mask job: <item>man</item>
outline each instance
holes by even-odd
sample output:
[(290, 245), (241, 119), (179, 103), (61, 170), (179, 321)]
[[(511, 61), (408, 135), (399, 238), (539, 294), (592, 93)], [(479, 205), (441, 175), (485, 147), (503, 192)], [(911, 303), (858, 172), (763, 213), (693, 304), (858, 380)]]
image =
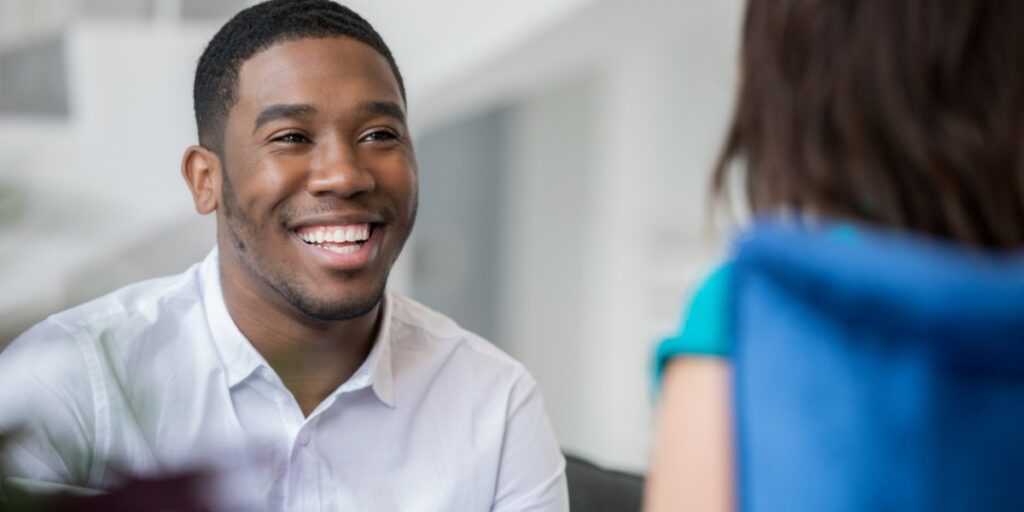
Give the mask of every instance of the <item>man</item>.
[(387, 276), (414, 224), (417, 202), (417, 170), (408, 127), (402, 79), (390, 51), (371, 26), (351, 10), (326, 0), (273, 0), (242, 11), (215, 35), (198, 63), (194, 95), (200, 145), (186, 149), (181, 170), (200, 214), (217, 213), (217, 250), (182, 275), (140, 283), (52, 317), (18, 338), (0, 358), (0, 433), (20, 432), (3, 451), (8, 475), (44, 482), (110, 490), (125, 475), (164, 475), (200, 469), (214, 472), (210, 487), (220, 506), (248, 510), (544, 510), (568, 510), (563, 463), (534, 381), (518, 363), (447, 318), (385, 288)]

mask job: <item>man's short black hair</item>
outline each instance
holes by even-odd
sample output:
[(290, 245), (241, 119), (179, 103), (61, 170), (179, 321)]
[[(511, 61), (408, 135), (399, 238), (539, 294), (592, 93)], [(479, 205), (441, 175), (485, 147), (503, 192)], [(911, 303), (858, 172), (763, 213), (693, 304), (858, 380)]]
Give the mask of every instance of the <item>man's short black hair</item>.
[(211, 40), (199, 60), (195, 76), (193, 96), (195, 114), (200, 144), (217, 152), (222, 150), (224, 126), (230, 109), (237, 100), (237, 82), (242, 64), (254, 55), (280, 42), (307, 38), (348, 37), (372, 47), (386, 59), (392, 70), (398, 83), (403, 100), (405, 96), (404, 84), (397, 65), (389, 49), (381, 37), (367, 21), (350, 9), (330, 0), (269, 0), (243, 10), (226, 23)]

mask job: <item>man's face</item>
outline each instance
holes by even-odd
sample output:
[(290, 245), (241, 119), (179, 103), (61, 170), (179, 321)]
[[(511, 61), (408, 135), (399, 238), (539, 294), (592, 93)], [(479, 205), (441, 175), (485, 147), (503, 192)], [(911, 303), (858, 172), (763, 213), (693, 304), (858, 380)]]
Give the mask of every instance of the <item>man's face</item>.
[(293, 307), (307, 316), (321, 320), (344, 320), (371, 312), (382, 296), (387, 276), (411, 230), (417, 206), (417, 170), (398, 84), (386, 60), (373, 49), (352, 39), (338, 37), (281, 42), (251, 57), (240, 69), (235, 106), (229, 112), (224, 134), (222, 191), (218, 220), (218, 236), (224, 265), (238, 265), (250, 288), (270, 304)]

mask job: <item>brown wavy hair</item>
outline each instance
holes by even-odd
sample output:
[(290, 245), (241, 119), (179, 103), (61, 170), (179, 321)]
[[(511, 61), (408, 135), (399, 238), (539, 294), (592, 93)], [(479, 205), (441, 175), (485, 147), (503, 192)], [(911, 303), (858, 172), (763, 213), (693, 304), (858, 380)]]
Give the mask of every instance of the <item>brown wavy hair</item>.
[(977, 247), (1004, 249), (1024, 247), (1024, 0), (750, 0), (747, 5), (741, 54), (741, 76), (736, 109), (712, 182), (713, 198), (723, 198), (735, 162), (743, 162), (748, 203), (755, 214), (786, 211), (879, 224), (955, 240)]

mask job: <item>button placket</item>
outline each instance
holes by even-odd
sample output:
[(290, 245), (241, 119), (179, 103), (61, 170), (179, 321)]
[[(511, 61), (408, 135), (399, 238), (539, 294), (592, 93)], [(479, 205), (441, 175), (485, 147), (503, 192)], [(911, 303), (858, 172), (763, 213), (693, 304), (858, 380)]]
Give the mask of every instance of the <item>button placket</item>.
[(291, 462), (291, 474), (293, 494), (293, 503), (297, 505), (295, 510), (319, 510), (319, 461), (317, 455), (311, 451), (310, 446), (313, 442), (313, 432), (319, 420), (318, 416), (312, 416), (299, 426), (292, 445)]
[(302, 428), (299, 433), (297, 437), (297, 442), (304, 447), (309, 445), (311, 441), (311, 435), (309, 431), (308, 425)]
[[(281, 478), (282, 500), (286, 510), (311, 510), (309, 493), (315, 483), (315, 475), (308, 466), (310, 458), (309, 454), (303, 454), (298, 445), (305, 446), (312, 441), (305, 416), (292, 396), (272, 369), (262, 365), (257, 372), (266, 396), (277, 411), (277, 416), (285, 438), (287, 454)], [(304, 439), (304, 443), (297, 442)]]

